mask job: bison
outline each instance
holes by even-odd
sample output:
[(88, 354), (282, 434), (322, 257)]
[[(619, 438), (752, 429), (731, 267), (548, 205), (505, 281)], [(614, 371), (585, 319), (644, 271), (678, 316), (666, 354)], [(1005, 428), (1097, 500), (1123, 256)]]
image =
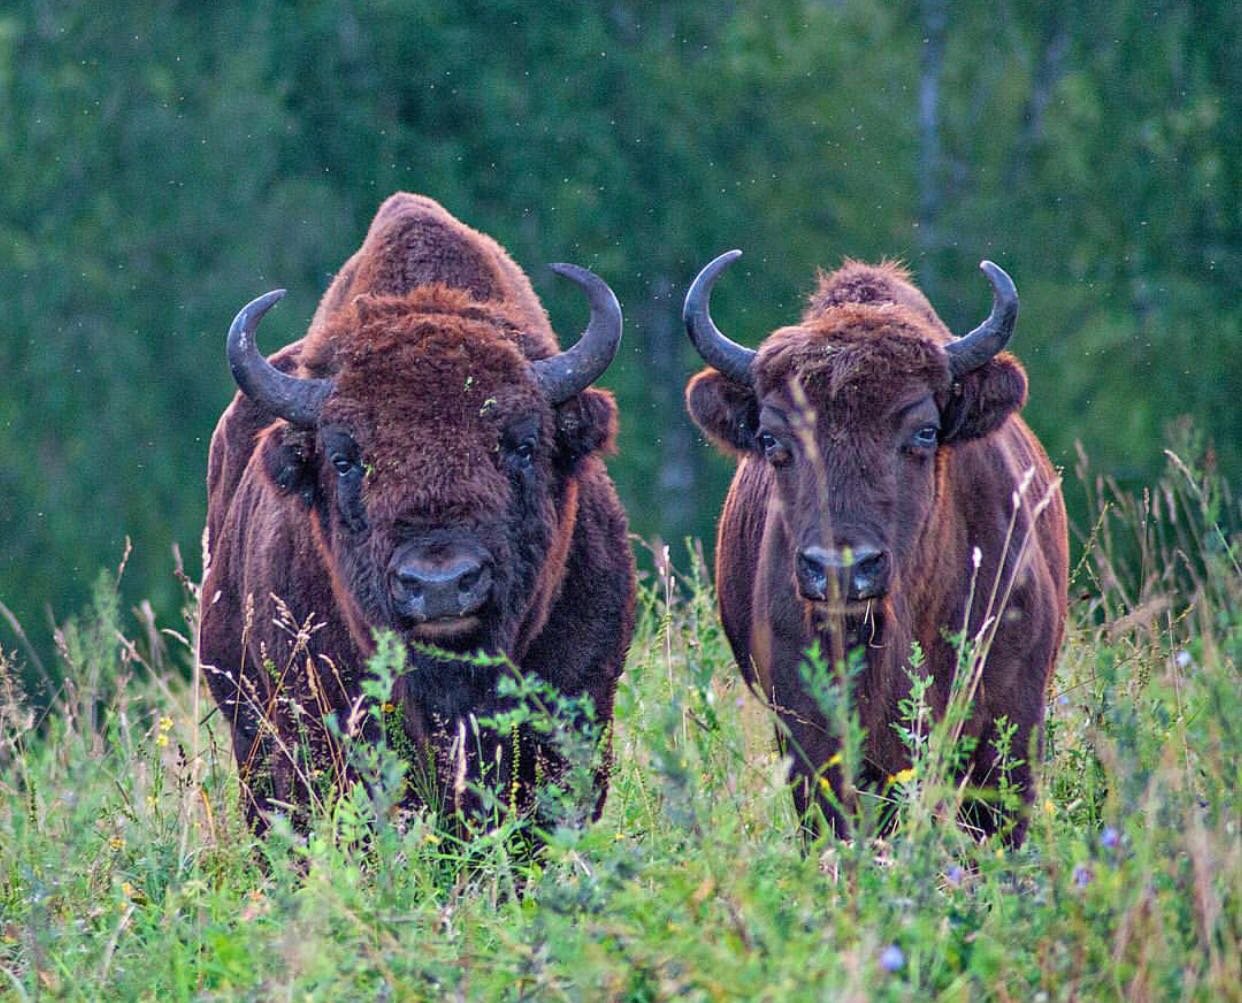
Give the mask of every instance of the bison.
[[(778, 712), (778, 740), (791, 757), (794, 798), (799, 815), (815, 825), (818, 810), (839, 835), (849, 829), (840, 808), (858, 804), (841, 768), (840, 742), (810, 684), (804, 660), (815, 642), (830, 659), (855, 651), (854, 702), (865, 737), (859, 785), (879, 786), (911, 765), (910, 751), (896, 728), (915, 672), (931, 678), (925, 699), (939, 720), (945, 714), (957, 673), (973, 703), (962, 733), (974, 742), (959, 777), (984, 795), (1004, 770), (1026, 804), (1016, 813), (995, 813), (980, 796), (962, 813), (980, 836), (1000, 831), (1014, 845), (1023, 841), (1047, 689), (1063, 631), (1067, 599), (1067, 530), (1059, 480), (1038, 441), (1017, 413), (1028, 395), (1025, 371), (1005, 348), (1014, 330), (1019, 304), (1010, 276), (990, 261), (980, 264), (994, 291), (991, 314), (976, 330), (955, 339), (901, 265), (851, 262), (821, 277), (798, 324), (774, 331), (753, 351), (722, 335), (708, 312), (711, 290), (719, 275), (741, 252), (732, 250), (706, 265), (688, 290), (683, 314), (690, 340), (709, 366), (687, 384), (687, 405), (692, 418), (715, 445), (740, 460), (717, 527), (716, 579), (722, 624), (746, 681)], [(969, 679), (960, 669), (963, 635), (976, 646)], [(997, 760), (1011, 729), (1007, 762)]]
[[(241, 309), (227, 334), (228, 361), (239, 390), (217, 425), (210, 444), (204, 581), (197, 654), (215, 700), (230, 726), (248, 820), (262, 832), (274, 806), (305, 822), (309, 803), (354, 777), (341, 737), (353, 731), (369, 742), (383, 732), (412, 759), (410, 775), (431, 779), (406, 797), (415, 806), (435, 801), (448, 817), (469, 818), (485, 806), (479, 792), (496, 791), (501, 804), (525, 813), (535, 803), (536, 783), (555, 781), (567, 764), (554, 734), (516, 721), (500, 735), (484, 723), (511, 707), (499, 680), (510, 671), (566, 699), (571, 735), (591, 735), (597, 757), (582, 816), (599, 810), (606, 792), (613, 697), (633, 628), (635, 574), (623, 511), (601, 457), (615, 441), (616, 408), (611, 394), (591, 386), (614, 358), (622, 331), (621, 307), (605, 282), (582, 267), (550, 266), (585, 292), (591, 320), (576, 345), (563, 352), (527, 277), (496, 242), (461, 223), (430, 199), (400, 192), (382, 204), (362, 245), (329, 285), (305, 337), (266, 360), (255, 345), (255, 329), (284, 291), (268, 292)], [(408, 648), (406, 668), (378, 713), (362, 688), (378, 630), (394, 632)]]

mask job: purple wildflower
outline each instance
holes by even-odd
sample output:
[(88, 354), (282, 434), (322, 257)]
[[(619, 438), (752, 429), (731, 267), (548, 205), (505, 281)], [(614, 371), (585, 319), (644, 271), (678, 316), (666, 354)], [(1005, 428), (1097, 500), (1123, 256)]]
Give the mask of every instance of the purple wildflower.
[(954, 864), (947, 869), (945, 873), (945, 878), (948, 884), (952, 887), (959, 887), (963, 881), (964, 875), (964, 870), (958, 865)]
[(1120, 835), (1117, 829), (1111, 826), (1106, 826), (1099, 837), (1099, 845), (1105, 849), (1114, 849), (1120, 844)]
[(1075, 867), (1073, 873), (1073, 881), (1078, 888), (1086, 888), (1092, 881), (1094, 876), (1092, 871), (1088, 866), (1080, 864)]
[(905, 961), (904, 955), (901, 949), (895, 944), (891, 944), (884, 948), (880, 955), (879, 962), (880, 966), (885, 970), (889, 972), (896, 972), (903, 968)]

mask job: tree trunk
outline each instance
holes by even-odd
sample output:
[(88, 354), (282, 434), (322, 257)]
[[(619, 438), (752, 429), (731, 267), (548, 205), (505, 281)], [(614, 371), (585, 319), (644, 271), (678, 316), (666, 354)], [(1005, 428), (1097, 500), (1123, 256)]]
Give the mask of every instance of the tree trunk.
[(937, 298), (937, 255), (941, 246), (938, 230), (939, 216), (942, 202), (943, 160), (940, 131), (940, 85), (943, 69), (947, 14), (945, 0), (920, 0), (920, 25), (923, 36), (920, 69), (918, 124), (919, 138), (918, 190), (919, 194), (918, 218), (921, 259), (919, 270), (919, 285), (934, 303)]

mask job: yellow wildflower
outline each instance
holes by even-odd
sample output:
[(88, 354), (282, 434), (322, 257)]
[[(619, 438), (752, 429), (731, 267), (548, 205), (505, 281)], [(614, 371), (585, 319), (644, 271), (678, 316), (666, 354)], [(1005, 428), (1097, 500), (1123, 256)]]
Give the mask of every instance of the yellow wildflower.
[(164, 748), (168, 746), (169, 742), (169, 736), (165, 733), (161, 733), (156, 736), (155, 743), (159, 748)]
[(160, 718), (158, 725), (159, 731), (166, 733), (172, 729), (174, 722), (170, 716), (164, 716)]
[(126, 844), (124, 838), (118, 835), (114, 835), (109, 839), (108, 843), (111, 848), (118, 851), (124, 849)]
[(888, 782), (890, 785), (897, 784), (905, 784), (913, 780), (916, 774), (914, 768), (905, 768), (888, 777)]

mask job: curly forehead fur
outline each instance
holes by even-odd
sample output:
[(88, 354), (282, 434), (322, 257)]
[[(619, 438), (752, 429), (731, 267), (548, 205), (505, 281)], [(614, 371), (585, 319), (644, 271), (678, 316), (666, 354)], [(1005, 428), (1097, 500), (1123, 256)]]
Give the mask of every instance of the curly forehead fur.
[(876, 305), (893, 304), (904, 307), (929, 327), (938, 340), (947, 340), (951, 335), (921, 291), (913, 283), (911, 274), (901, 263), (886, 259), (874, 265), (847, 258), (840, 268), (830, 273), (819, 272), (817, 289), (808, 297), (808, 304), (803, 316), (803, 322), (809, 322), (833, 308), (848, 304)]
[(761, 394), (788, 385), (795, 375), (807, 393), (837, 398), (848, 391), (861, 398), (893, 399), (896, 380), (903, 379), (922, 383), (936, 392), (949, 386), (949, 370), (946, 354), (920, 317), (905, 306), (890, 302), (874, 304), (847, 303), (830, 307), (797, 326), (783, 328), (773, 333), (762, 345), (757, 362), (758, 388)]
[(420, 346), (435, 332), (456, 333), (456, 341), (507, 344), (519, 358), (536, 359), (550, 354), (544, 338), (525, 327), (523, 312), (509, 303), (497, 301), (479, 302), (467, 291), (441, 284), (418, 287), (401, 295), (362, 294), (329, 315), (307, 336), (302, 358), (304, 369), (315, 375), (333, 375), (383, 355), (392, 363), (411, 346), (420, 354), (426, 349)]
[(340, 423), (357, 436), (365, 457), (374, 464), (365, 484), (370, 506), (408, 505), (410, 489), (427, 498), (427, 506), (443, 513), (468, 509), (478, 498), (500, 493), (490, 455), (508, 423), (530, 417), (545, 438), (551, 435), (552, 412), (532, 377), (518, 329), (498, 305), (479, 306), (464, 293), (442, 288), (422, 289), (405, 297), (365, 299), (324, 329), (323, 352), (331, 354), (336, 386), (324, 410), (323, 423)]

